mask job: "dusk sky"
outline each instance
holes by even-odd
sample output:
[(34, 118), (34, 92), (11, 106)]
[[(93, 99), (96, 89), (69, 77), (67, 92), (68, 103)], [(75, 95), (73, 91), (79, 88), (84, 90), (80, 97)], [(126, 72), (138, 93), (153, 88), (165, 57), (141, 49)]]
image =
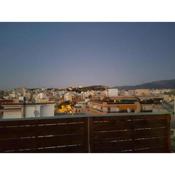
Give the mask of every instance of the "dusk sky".
[(0, 89), (20, 87), (65, 87), (79, 85), (107, 85), (111, 86), (124, 85), (133, 85), (158, 80), (175, 79), (175, 23), (0, 23)]

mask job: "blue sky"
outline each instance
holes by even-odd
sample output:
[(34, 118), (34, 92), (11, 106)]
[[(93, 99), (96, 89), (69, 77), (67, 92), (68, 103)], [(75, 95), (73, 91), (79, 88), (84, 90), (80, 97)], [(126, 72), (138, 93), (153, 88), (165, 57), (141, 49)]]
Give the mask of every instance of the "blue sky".
[(0, 23), (0, 88), (29, 87), (64, 87), (76, 85), (99, 85), (99, 84), (112, 86), (121, 85), (132, 85), (157, 80), (171, 79), (175, 78), (175, 23)]

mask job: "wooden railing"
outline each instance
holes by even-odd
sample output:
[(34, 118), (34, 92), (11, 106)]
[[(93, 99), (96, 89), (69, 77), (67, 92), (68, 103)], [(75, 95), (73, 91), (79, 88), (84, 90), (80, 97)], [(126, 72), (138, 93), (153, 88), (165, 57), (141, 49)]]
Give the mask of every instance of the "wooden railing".
[(170, 152), (170, 114), (144, 114), (115, 114), (99, 116), (71, 116), (30, 119), (0, 120), (0, 152), (35, 152), (39, 153), (42, 152), (47, 153), (51, 152), (58, 153), (85, 153), (89, 152), (94, 153), (108, 153), (131, 152)]

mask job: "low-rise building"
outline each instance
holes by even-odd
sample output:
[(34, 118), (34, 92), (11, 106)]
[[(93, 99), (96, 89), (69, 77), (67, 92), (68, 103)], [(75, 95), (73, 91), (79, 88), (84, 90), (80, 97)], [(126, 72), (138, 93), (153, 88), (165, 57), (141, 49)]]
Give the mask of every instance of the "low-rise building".
[(135, 95), (138, 96), (150, 96), (151, 94), (151, 90), (149, 89), (136, 89), (135, 91)]
[(141, 110), (141, 106), (138, 99), (134, 97), (119, 97), (115, 98), (110, 98), (106, 99), (99, 101), (101, 100), (96, 101), (92, 101), (88, 103), (89, 108), (95, 110), (105, 113), (109, 113), (122, 112), (140, 112)]
[(55, 104), (51, 102), (47, 103), (13, 103), (1, 104), (2, 108), (1, 110), (2, 114), (2, 118), (4, 119), (11, 118), (23, 118), (40, 117), (47, 117), (54, 116)]

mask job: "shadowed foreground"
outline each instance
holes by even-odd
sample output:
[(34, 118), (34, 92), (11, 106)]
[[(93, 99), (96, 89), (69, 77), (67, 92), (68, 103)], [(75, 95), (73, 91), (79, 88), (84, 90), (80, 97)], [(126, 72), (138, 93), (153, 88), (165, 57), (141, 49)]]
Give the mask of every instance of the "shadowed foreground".
[(164, 152), (162, 153), (170, 152), (170, 114), (155, 113), (140, 113), (138, 114), (112, 114), (100, 116), (89, 116), (83, 115), (51, 117), (46, 118), (24, 119), (18, 119), (0, 120), (0, 152), (35, 152), (39, 153), (42, 152), (47, 153), (51, 152), (56, 153), (110, 153), (133, 152), (139, 153), (140, 152), (157, 153)]

